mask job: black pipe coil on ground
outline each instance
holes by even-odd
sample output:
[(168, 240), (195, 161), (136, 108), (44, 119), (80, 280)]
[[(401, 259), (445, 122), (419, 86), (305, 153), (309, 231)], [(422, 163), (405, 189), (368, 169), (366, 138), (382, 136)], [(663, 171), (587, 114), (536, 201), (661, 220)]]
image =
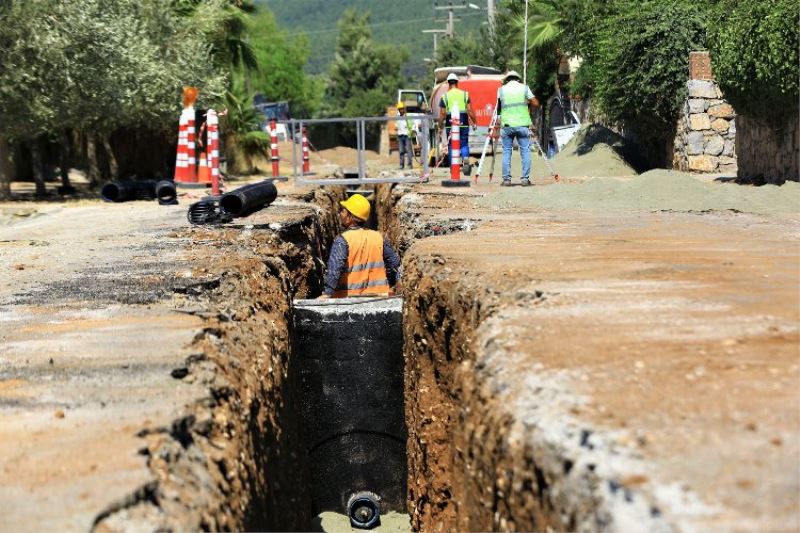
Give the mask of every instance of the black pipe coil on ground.
[(177, 204), (177, 190), (174, 182), (169, 180), (161, 180), (163, 181), (158, 181), (155, 187), (155, 195), (160, 205), (173, 205)]
[(137, 190), (133, 181), (112, 181), (104, 185), (101, 190), (101, 196), (103, 200), (110, 202), (122, 202), (134, 199), (136, 196)]
[(244, 217), (269, 205), (277, 198), (277, 188), (271, 180), (261, 182), (247, 185), (223, 195), (220, 200), (219, 205), (222, 211), (236, 217)]
[(217, 224), (228, 222), (233, 218), (231, 215), (223, 212), (219, 209), (218, 197), (209, 197), (192, 204), (189, 208), (187, 215), (189, 222), (194, 225)]

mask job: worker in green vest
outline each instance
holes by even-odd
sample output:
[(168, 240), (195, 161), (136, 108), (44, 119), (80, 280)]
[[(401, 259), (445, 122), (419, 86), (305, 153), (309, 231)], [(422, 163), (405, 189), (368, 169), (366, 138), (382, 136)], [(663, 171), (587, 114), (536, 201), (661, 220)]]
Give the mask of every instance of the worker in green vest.
[(521, 158), (522, 166), (521, 186), (530, 186), (531, 157), (530, 146), (530, 138), (532, 134), (533, 115), (539, 103), (529, 87), (521, 82), (521, 77), (517, 72), (512, 70), (507, 73), (503, 81), (504, 85), (499, 89), (497, 109), (501, 131), (501, 138), (503, 150), (502, 167), (502, 186), (507, 186), (511, 184), (511, 157), (514, 139), (516, 138)]
[(440, 112), (438, 121), (440, 129), (446, 124), (446, 137), (448, 140), (448, 152), (449, 148), (451, 111), (456, 105), (460, 113), (460, 151), (462, 164), (468, 164), (469, 152), (469, 130), (470, 124), (474, 130), (477, 126), (477, 124), (474, 111), (471, 108), (469, 93), (458, 88), (458, 76), (454, 73), (450, 73), (447, 78), (448, 90), (442, 97), (439, 104)]

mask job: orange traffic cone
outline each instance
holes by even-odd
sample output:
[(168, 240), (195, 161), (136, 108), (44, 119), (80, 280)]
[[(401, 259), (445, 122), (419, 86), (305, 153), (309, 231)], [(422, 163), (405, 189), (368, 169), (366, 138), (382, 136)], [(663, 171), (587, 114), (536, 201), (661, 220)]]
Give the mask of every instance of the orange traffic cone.
[(201, 152), (199, 155), (199, 164), (197, 178), (198, 183), (204, 183), (206, 184), (211, 183), (211, 173), (208, 164), (208, 160), (205, 152)]

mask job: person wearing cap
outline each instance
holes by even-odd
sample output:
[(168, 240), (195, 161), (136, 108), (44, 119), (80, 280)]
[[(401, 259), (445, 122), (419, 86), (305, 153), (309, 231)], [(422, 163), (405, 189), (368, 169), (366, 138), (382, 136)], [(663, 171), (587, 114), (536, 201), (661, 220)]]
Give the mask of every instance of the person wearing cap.
[(438, 122), (440, 129), (446, 124), (447, 127), (445, 131), (449, 144), (450, 134), (451, 111), (456, 105), (460, 112), (460, 148), (462, 164), (467, 163), (469, 156), (469, 130), (470, 124), (474, 130), (477, 126), (477, 124), (474, 111), (471, 108), (469, 93), (458, 88), (459, 77), (454, 73), (450, 73), (447, 78), (448, 90), (442, 97), (439, 104), (440, 109)]
[(405, 105), (402, 101), (397, 103), (398, 115), (406, 119), (396, 121), (397, 128), (398, 148), (400, 160), (400, 169), (404, 169), (405, 158), (407, 158), (409, 169), (413, 168), (413, 153), (412, 138), (416, 131), (416, 124), (410, 119), (406, 115)]
[(340, 202), (341, 208), (339, 215), (341, 224), (346, 230), (334, 240), (330, 253), (325, 278), (324, 294), (319, 298), (363, 296), (385, 296), (390, 294), (390, 288), (395, 286), (401, 275), (401, 262), (397, 254), (379, 232), (364, 228), (370, 214), (370, 202), (361, 194), (353, 194), (349, 199)]
[(501, 138), (503, 150), (502, 165), (502, 186), (507, 186), (511, 184), (511, 158), (514, 138), (517, 140), (522, 164), (521, 185), (530, 186), (531, 157), (530, 146), (531, 129), (533, 122), (532, 117), (539, 103), (529, 87), (521, 82), (521, 76), (514, 70), (508, 72), (504, 78), (503, 85), (498, 92), (497, 112), (502, 126), (501, 133)]

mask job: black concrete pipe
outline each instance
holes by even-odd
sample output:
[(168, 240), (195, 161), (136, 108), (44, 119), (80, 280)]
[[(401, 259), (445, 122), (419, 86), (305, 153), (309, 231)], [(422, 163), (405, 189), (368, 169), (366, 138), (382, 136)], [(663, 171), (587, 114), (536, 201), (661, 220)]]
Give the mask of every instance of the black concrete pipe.
[(155, 194), (160, 205), (173, 205), (177, 204), (177, 194), (176, 187), (173, 181), (167, 180), (162, 180), (157, 183), (155, 189)]
[[(407, 463), (404, 409), (402, 301), (398, 299), (365, 299), (297, 300), (294, 307), (295, 349), (292, 376), (298, 394), (302, 436), (308, 455), (308, 464), (311, 481), (312, 512), (334, 511), (347, 514), (356, 527), (370, 527), (371, 519), (392, 512), (405, 512)], [(372, 495), (371, 503), (361, 496)]]
[(103, 200), (110, 202), (122, 202), (134, 199), (136, 196), (136, 185), (131, 181), (113, 181), (104, 185), (101, 190), (101, 196)]
[(223, 195), (220, 200), (220, 207), (222, 211), (236, 217), (241, 217), (246, 216), (267, 206), (273, 202), (277, 196), (277, 189), (271, 179), (258, 183), (247, 185)]

